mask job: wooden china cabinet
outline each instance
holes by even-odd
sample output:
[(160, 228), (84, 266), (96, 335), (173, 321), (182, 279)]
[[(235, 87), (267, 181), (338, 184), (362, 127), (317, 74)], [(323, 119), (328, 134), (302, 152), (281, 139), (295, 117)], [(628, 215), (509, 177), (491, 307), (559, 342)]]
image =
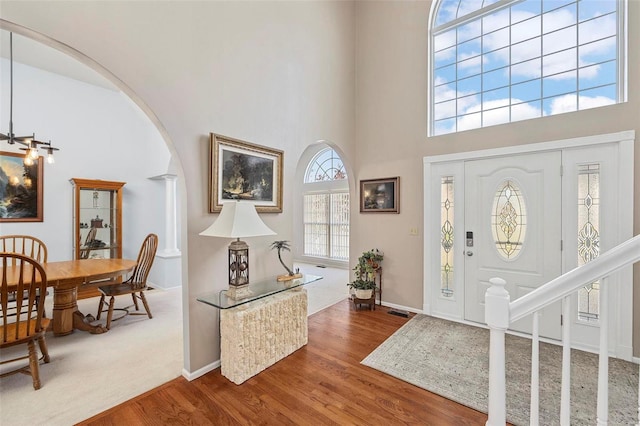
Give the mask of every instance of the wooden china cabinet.
[(74, 226), (73, 251), (74, 259), (107, 258), (122, 258), (122, 194), (124, 182), (72, 178), (70, 181), (74, 187), (73, 206), (73, 220)]

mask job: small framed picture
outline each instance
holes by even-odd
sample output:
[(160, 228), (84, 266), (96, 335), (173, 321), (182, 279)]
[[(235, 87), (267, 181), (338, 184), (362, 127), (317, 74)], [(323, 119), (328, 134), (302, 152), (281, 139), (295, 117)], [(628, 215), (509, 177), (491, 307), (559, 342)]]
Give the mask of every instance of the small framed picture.
[(399, 213), (399, 177), (362, 180), (360, 182), (360, 212)]
[(24, 165), (24, 154), (8, 152), (0, 152), (0, 182), (5, 184), (0, 190), (0, 222), (43, 222), (43, 157), (39, 156), (32, 165)]

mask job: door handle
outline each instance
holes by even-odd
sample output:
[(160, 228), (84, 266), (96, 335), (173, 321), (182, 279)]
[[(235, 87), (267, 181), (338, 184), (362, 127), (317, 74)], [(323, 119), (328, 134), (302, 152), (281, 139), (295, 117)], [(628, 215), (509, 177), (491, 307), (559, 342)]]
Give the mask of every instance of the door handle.
[(473, 256), (473, 252), (471, 251), (466, 251), (466, 255), (469, 256)]

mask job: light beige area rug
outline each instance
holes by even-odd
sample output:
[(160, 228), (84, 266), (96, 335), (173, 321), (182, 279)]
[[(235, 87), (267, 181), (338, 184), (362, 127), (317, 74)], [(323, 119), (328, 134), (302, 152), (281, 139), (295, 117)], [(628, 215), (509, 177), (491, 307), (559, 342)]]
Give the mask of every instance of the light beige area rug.
[[(157, 289), (145, 292), (153, 317), (141, 316), (128, 316), (123, 319), (112, 323), (111, 330), (104, 334), (93, 335), (86, 332), (76, 331), (69, 336), (55, 337), (49, 332), (46, 337), (51, 363), (40, 365), (41, 389), (34, 391), (30, 375), (17, 374), (0, 379), (0, 425), (15, 426), (30, 425), (67, 426), (83, 420), (180, 376), (183, 365), (181, 287), (169, 290)], [(96, 314), (99, 297), (77, 301), (82, 313)], [(116, 306), (133, 302), (130, 297), (116, 297)], [(14, 347), (0, 352), (0, 358), (7, 359)], [(47, 297), (47, 313), (51, 313), (51, 297)]]
[[(361, 362), (366, 365), (467, 406), (486, 413), (488, 401), (489, 330), (447, 321), (423, 315), (416, 315)], [(529, 425), (531, 340), (507, 334), (506, 339), (506, 386), (507, 420), (517, 425)], [(596, 425), (596, 408), (598, 355), (572, 349), (571, 356), (571, 425)], [(609, 425), (635, 425), (638, 421), (638, 365), (616, 359), (609, 359)], [(559, 425), (562, 352), (561, 346), (542, 343), (540, 347), (540, 425)]]

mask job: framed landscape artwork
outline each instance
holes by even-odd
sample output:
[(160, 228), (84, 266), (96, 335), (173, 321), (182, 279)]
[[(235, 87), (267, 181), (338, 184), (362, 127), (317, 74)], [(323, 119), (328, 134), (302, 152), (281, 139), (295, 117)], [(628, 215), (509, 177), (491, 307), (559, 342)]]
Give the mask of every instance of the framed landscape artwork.
[(389, 178), (362, 180), (360, 182), (360, 212), (399, 213), (399, 177), (393, 177)]
[(24, 164), (24, 154), (18, 153), (0, 152), (0, 222), (43, 222), (43, 159), (40, 155), (31, 167)]
[(283, 170), (283, 151), (277, 150), (212, 133), (210, 137), (209, 179), (209, 212), (216, 213), (221, 211), (223, 203), (232, 200), (244, 200), (254, 204), (258, 212), (272, 212), (277, 213), (282, 212)]

